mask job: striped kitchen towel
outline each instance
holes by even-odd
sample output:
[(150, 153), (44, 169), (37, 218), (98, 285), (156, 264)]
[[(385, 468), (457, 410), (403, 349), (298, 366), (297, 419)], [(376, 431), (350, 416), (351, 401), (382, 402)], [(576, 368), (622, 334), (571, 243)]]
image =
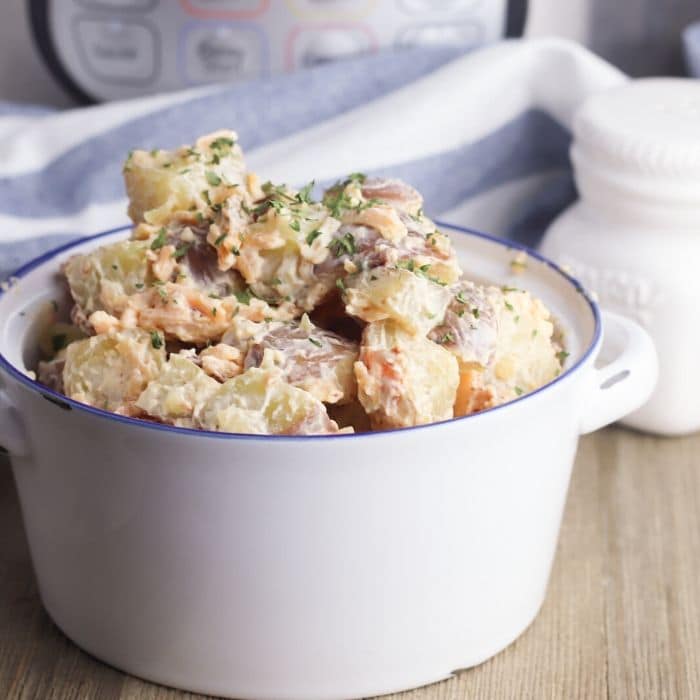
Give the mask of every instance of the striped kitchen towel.
[(130, 148), (169, 148), (192, 142), (198, 135), (221, 128), (236, 129), (250, 165), (262, 178), (297, 185), (314, 179), (323, 185), (353, 171), (398, 176), (424, 193), (428, 215), (536, 245), (545, 225), (575, 197), (568, 157), (569, 127), (574, 108), (589, 94), (621, 83), (626, 77), (576, 44), (557, 40), (504, 42), (465, 56), (446, 49), (404, 51), (355, 59), (236, 86), (212, 87), (61, 112), (0, 103), (0, 278), (40, 252), (71, 239), (128, 223), (120, 167)]

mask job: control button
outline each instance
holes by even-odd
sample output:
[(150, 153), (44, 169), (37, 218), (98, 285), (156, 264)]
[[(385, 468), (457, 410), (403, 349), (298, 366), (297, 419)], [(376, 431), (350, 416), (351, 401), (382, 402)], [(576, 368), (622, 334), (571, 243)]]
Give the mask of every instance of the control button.
[(250, 19), (264, 13), (270, 7), (270, 0), (181, 0), (181, 4), (187, 13), (198, 17), (228, 19)]
[(401, 5), (405, 11), (412, 13), (460, 11), (468, 9), (474, 5), (477, 0), (399, 0)]
[(75, 26), (79, 48), (88, 71), (98, 78), (108, 82), (124, 84), (141, 84), (150, 82), (155, 76), (157, 67), (157, 38), (153, 29), (141, 22), (118, 20), (79, 19)]
[(456, 46), (466, 48), (473, 48), (482, 42), (482, 26), (475, 22), (457, 24), (431, 24), (405, 28), (397, 37), (396, 44), (402, 47), (425, 46)]
[(287, 66), (289, 70), (305, 67), (311, 67), (350, 56), (374, 50), (376, 46), (376, 42), (368, 28), (362, 27), (343, 28), (339, 27), (320, 27), (297, 29), (290, 36), (287, 54)]
[(185, 71), (188, 81), (198, 83), (209, 83), (244, 80), (257, 77), (266, 72), (263, 40), (256, 30), (228, 26), (206, 27), (198, 26), (190, 29), (185, 39), (184, 54)]
[(302, 18), (309, 19), (325, 18), (329, 19), (350, 18), (359, 18), (367, 15), (376, 6), (376, 0), (286, 0), (287, 4), (295, 15)]
[(128, 10), (137, 10), (144, 11), (149, 10), (156, 5), (158, 0), (78, 0), (79, 3), (85, 7), (92, 9)]

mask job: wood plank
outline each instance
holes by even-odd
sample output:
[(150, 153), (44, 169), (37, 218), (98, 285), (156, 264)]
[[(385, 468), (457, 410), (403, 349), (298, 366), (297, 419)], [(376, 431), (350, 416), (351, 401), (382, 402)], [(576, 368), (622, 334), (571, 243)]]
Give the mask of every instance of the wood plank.
[[(652, 438), (614, 427), (583, 439), (575, 468), (547, 599), (538, 618), (521, 638), (494, 659), (442, 683), (388, 697), (392, 700), (456, 700), (464, 698), (665, 698), (696, 699), (700, 694), (700, 435), (675, 440)], [(82, 700), (89, 697), (104, 700), (195, 700), (202, 697), (165, 688), (121, 674), (76, 649), (54, 626), (40, 607), (9, 469), (0, 461), (0, 697), (16, 699)]]

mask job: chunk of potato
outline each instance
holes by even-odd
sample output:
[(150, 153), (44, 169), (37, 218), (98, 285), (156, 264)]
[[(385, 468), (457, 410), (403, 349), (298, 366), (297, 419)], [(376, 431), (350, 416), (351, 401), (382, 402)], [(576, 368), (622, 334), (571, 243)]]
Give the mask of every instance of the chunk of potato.
[(410, 333), (424, 335), (437, 324), (441, 322), (452, 295), (448, 289), (425, 277), (405, 269), (380, 267), (349, 277), (345, 283), (347, 288), (344, 294), (347, 313), (368, 322), (391, 320), (397, 323)]
[(166, 423), (182, 427), (192, 427), (196, 425), (203, 405), (221, 384), (210, 377), (199, 367), (191, 361), (180, 355), (172, 354), (158, 376), (151, 380), (136, 402), (136, 406), (152, 417)]
[(178, 212), (193, 210), (209, 212), (211, 204), (219, 204), (230, 194), (247, 185), (245, 162), (234, 131), (219, 131), (198, 139), (194, 147), (184, 146), (174, 151), (159, 150), (149, 151), (136, 150), (131, 153), (124, 166), (124, 178), (129, 201), (129, 215), (135, 223), (144, 222), (156, 225), (166, 224)]
[(130, 329), (111, 332), (76, 341), (67, 346), (63, 377), (64, 389), (68, 397), (99, 408), (127, 415), (136, 415), (138, 411), (134, 404), (149, 382), (158, 376), (165, 361), (165, 351), (162, 345), (162, 339), (140, 329)]
[(265, 353), (272, 349), (275, 364), (282, 371), (285, 381), (308, 392), (321, 401), (327, 403), (347, 403), (356, 396), (356, 384), (353, 367), (358, 355), (358, 344), (336, 334), (314, 326), (305, 314), (301, 322), (261, 324), (261, 332), (251, 341), (245, 360), (245, 368), (261, 366)]
[(117, 315), (125, 309), (129, 296), (142, 290), (152, 281), (147, 255), (148, 243), (143, 241), (126, 240), (101, 247), (89, 253), (71, 257), (64, 265), (63, 270), (70, 288), (71, 294), (84, 319), (97, 310), (103, 310), (113, 315)]
[(410, 334), (390, 320), (369, 324), (363, 334), (359, 360), (355, 365), (355, 372), (358, 383), (358, 395), (360, 402), (369, 416), (373, 428), (380, 429), (414, 426), (452, 418), (459, 378), (457, 360), (451, 353), (424, 337)]
[(200, 423), (203, 428), (218, 431), (237, 433), (298, 435), (337, 433), (338, 425), (330, 419), (323, 404), (307, 392), (286, 383), (275, 368), (250, 368), (242, 374), (225, 382), (209, 399), (202, 410)]

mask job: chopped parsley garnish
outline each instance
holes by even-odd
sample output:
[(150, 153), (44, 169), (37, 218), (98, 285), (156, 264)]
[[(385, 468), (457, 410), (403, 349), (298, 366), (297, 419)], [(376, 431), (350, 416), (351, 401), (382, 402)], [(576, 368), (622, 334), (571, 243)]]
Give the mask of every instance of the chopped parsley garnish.
[(464, 295), (463, 291), (460, 291), (455, 297), (456, 300), (461, 304), (467, 304), (468, 300), (464, 297)]
[(556, 354), (557, 358), (562, 365), (565, 361), (569, 356), (571, 354), (563, 350)]
[(314, 338), (310, 337), (307, 339), (314, 345), (318, 347), (322, 347), (322, 343), (318, 340)]
[(471, 312), (474, 317), (474, 318), (479, 319), (480, 316), (480, 312), (478, 308), (475, 307), (471, 309)]
[(296, 197), (299, 203), (305, 203), (309, 204), (313, 203), (311, 197), (311, 193), (315, 185), (315, 181), (313, 179), (299, 191)]
[(206, 171), (205, 176), (208, 183), (212, 186), (217, 186), (222, 183), (222, 179), (217, 174), (212, 171)]
[(216, 307), (212, 307), (211, 310), (213, 316), (216, 316), (217, 314), (217, 309)]
[(309, 233), (306, 237), (306, 244), (311, 245), (316, 238), (317, 238), (321, 235), (321, 231), (319, 229), (315, 229)]
[(205, 220), (203, 215), (201, 211), (196, 211), (195, 216), (196, 219), (199, 224), (203, 224)]
[(226, 148), (232, 148), (236, 142), (232, 139), (228, 137), (219, 137), (210, 143), (210, 149), (215, 150), (223, 150)]
[(348, 175), (347, 180), (349, 182), (353, 182), (361, 184), (365, 182), (367, 178), (366, 174), (360, 172), (356, 172)]
[(211, 206), (211, 201), (208, 190), (203, 190), (201, 194), (204, 200), (207, 204), (207, 205)]
[(144, 284), (142, 283), (135, 283), (134, 287), (139, 290), (144, 288)]
[(234, 294), (239, 303), (246, 305), (248, 305), (253, 295), (249, 287), (242, 291), (236, 291)]
[(289, 224), (290, 228), (294, 231), (296, 232), (300, 232), (300, 223), (298, 219), (293, 219)]
[(166, 231), (165, 227), (161, 227), (158, 232), (156, 238), (152, 242), (150, 248), (153, 250), (158, 250), (162, 248), (166, 243)]
[(186, 255), (190, 248), (192, 244), (190, 243), (186, 243), (178, 247), (177, 247), (173, 255), (176, 260), (181, 258)]
[(352, 208), (352, 200), (347, 195), (344, 190), (339, 190), (335, 191), (331, 190), (324, 195), (323, 203), (329, 210), (332, 217), (339, 218), (342, 212)]
[(523, 388), (522, 390), (519, 386), (515, 386), (514, 388), (517, 395), (520, 396), (524, 393)]
[(328, 246), (335, 256), (336, 257), (340, 257), (346, 254), (351, 255), (356, 254), (356, 246), (354, 236), (349, 232), (340, 237), (333, 240)]
[(514, 310), (514, 308), (512, 304), (506, 301), (505, 303), (505, 307), (510, 311), (513, 312)]
[(154, 349), (159, 349), (163, 347), (163, 339), (159, 332), (155, 331), (150, 331), (151, 344)]
[(439, 344), (454, 343), (455, 340), (453, 334), (449, 332), (446, 332), (438, 341)]
[(273, 286), (282, 284), (282, 281), (278, 278), (277, 277), (273, 279), (270, 284), (273, 285)]
[(346, 287), (343, 279), (342, 278), (338, 278), (335, 284), (338, 289), (342, 292), (346, 291)]
[(54, 334), (51, 339), (52, 347), (54, 354), (65, 348), (67, 344), (67, 334)]
[(226, 239), (227, 235), (226, 233), (222, 233), (221, 235), (217, 237), (214, 243), (215, 246), (217, 247), (221, 245), (225, 239)]

